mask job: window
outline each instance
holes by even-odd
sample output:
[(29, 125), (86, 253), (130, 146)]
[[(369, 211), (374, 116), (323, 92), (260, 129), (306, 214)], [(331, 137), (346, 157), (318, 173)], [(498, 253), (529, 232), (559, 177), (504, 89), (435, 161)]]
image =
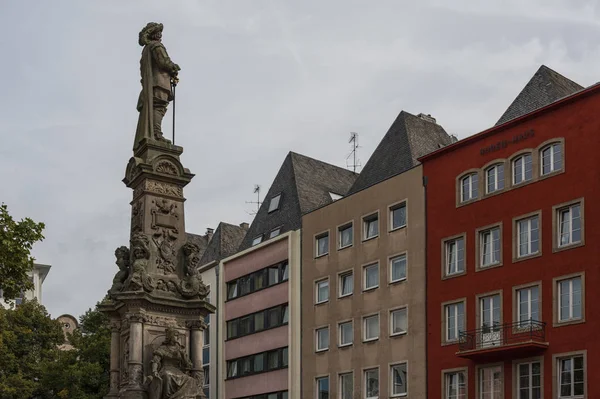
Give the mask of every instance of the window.
[(469, 201), (478, 198), (478, 177), (477, 173), (473, 173), (466, 176), (461, 179), (461, 202)]
[(464, 304), (465, 303), (461, 302), (445, 305), (445, 326), (446, 324), (445, 341), (448, 342), (458, 341), (461, 332), (465, 331), (465, 319)]
[(329, 377), (322, 377), (316, 379), (317, 399), (329, 399)]
[(374, 214), (363, 218), (363, 230), (364, 228), (363, 235), (364, 239), (367, 240), (378, 236), (379, 232), (378, 219), (378, 214), (376, 213)]
[(316, 282), (316, 302), (317, 304), (327, 302), (329, 299), (329, 281), (330, 280), (327, 279)]
[(396, 282), (401, 281), (406, 279), (406, 265), (407, 261), (406, 258), (406, 254), (404, 254), (390, 259), (390, 282)]
[(518, 251), (518, 257), (523, 257), (533, 255), (539, 252), (540, 237), (539, 236), (539, 216), (534, 216), (532, 217), (520, 220), (517, 223)]
[(377, 288), (379, 285), (379, 267), (378, 262), (374, 264), (370, 265), (364, 267), (364, 290), (367, 290)]
[(464, 242), (464, 237), (460, 237), (458, 238), (452, 239), (445, 242), (445, 275), (449, 276), (463, 273), (465, 271)]
[(558, 211), (558, 246), (560, 247), (580, 243), (582, 239), (581, 203), (577, 203), (560, 209)]
[(280, 392), (276, 392), (265, 394), (261, 394), (239, 398), (240, 399), (288, 399), (288, 391), (278, 391)]
[(353, 277), (353, 273), (351, 270), (350, 272), (346, 272), (339, 275), (339, 297), (342, 297), (350, 295), (353, 293), (353, 284), (354, 286)]
[(287, 304), (280, 305), (234, 319), (227, 321), (227, 339), (229, 340), (256, 333), (262, 331), (267, 328), (275, 328), (287, 324), (289, 317), (289, 308)]
[(467, 395), (466, 379), (466, 375), (465, 371), (457, 371), (453, 372), (445, 373), (444, 382), (444, 399), (466, 399)]
[(406, 226), (406, 203), (401, 203), (390, 208), (390, 222), (391, 230), (399, 229)]
[(585, 376), (584, 359), (582, 355), (577, 355), (558, 359), (559, 379), (558, 387), (559, 391), (558, 398), (585, 398)]
[(394, 336), (395, 335), (405, 334), (407, 331), (407, 311), (406, 307), (401, 309), (393, 310), (390, 313), (390, 335)]
[(407, 363), (403, 363), (399, 364), (390, 366), (391, 395), (392, 397), (399, 396), (403, 396), (407, 394)]
[(562, 169), (562, 146), (559, 142), (548, 146), (541, 150), (541, 175), (543, 176), (553, 172), (558, 171)]
[(286, 368), (288, 363), (287, 356), (287, 347), (286, 347), (255, 354), (227, 361), (227, 378), (233, 378), (260, 373), (268, 371)]
[(516, 291), (517, 305), (517, 316), (519, 324), (519, 327), (530, 327), (532, 321), (540, 321), (539, 308), (539, 286), (533, 286), (531, 287), (523, 288)]
[(329, 327), (325, 327), (316, 330), (316, 350), (317, 352), (327, 350), (329, 347)]
[(203, 367), (204, 379), (204, 383), (203, 390), (208, 399), (209, 396), (210, 388), (210, 368), (209, 366), (205, 366)]
[(524, 154), (514, 159), (512, 163), (513, 167), (513, 186), (531, 180), (533, 176), (532, 173), (533, 170), (532, 165), (532, 154)]
[(275, 285), (288, 279), (288, 272), (289, 266), (287, 260), (278, 264), (267, 267), (234, 280), (227, 282), (227, 299), (230, 300), (267, 288), (270, 286)]
[(575, 278), (566, 279), (558, 282), (558, 296), (559, 322), (563, 322), (582, 319), (582, 281), (581, 277), (573, 277)]
[(377, 340), (379, 337), (379, 315), (377, 314), (371, 316), (363, 317), (363, 330), (364, 332), (363, 341), (368, 341)]
[(353, 387), (354, 383), (353, 378), (353, 374), (351, 371), (350, 373), (340, 374), (339, 377), (339, 383), (340, 399), (353, 399), (354, 395), (353, 394)]
[(336, 201), (344, 197), (342, 195), (331, 192), (329, 192), (330, 198), (331, 196), (332, 201)]
[(281, 198), (281, 194), (277, 194), (276, 196), (272, 197), (269, 204), (268, 213), (272, 212), (278, 209), (279, 209), (280, 200)]
[(481, 231), (479, 234), (480, 240), (480, 267), (483, 268), (495, 265), (500, 263), (501, 248), (500, 235), (500, 227), (494, 227), (489, 229)]
[(319, 257), (328, 254), (329, 246), (329, 235), (330, 234), (326, 233), (316, 237), (315, 241), (316, 243), (316, 257)]
[(257, 245), (262, 242), (263, 236), (264, 235), (258, 235), (260, 236), (255, 237), (252, 242), (251, 246), (253, 246)]
[(281, 227), (277, 227), (270, 232), (269, 237), (269, 238), (273, 238), (279, 235), (280, 235), (281, 231)]
[(343, 322), (338, 325), (339, 331), (339, 346), (347, 346), (352, 344), (353, 342), (353, 324), (352, 320), (347, 322)]
[(503, 397), (503, 384), (502, 366), (494, 366), (492, 367), (486, 367), (479, 369), (478, 378), (478, 384), (479, 398), (484, 399), (499, 399)]
[(517, 382), (518, 386), (517, 388), (518, 392), (517, 399), (541, 399), (541, 364), (538, 360), (534, 362), (524, 363), (518, 364), (517, 369)]
[(202, 351), (202, 360), (203, 364), (209, 364), (210, 362), (210, 348), (208, 347), (204, 347)]
[(348, 247), (352, 245), (353, 243), (353, 226), (352, 224), (348, 224), (343, 226), (338, 229), (338, 235), (339, 239), (338, 246), (340, 249)]
[(379, 371), (377, 367), (373, 369), (369, 369), (364, 371), (364, 375), (365, 385), (364, 383), (365, 391), (365, 399), (375, 399), (379, 398)]
[(486, 169), (486, 193), (488, 194), (504, 189), (504, 164), (497, 164)]

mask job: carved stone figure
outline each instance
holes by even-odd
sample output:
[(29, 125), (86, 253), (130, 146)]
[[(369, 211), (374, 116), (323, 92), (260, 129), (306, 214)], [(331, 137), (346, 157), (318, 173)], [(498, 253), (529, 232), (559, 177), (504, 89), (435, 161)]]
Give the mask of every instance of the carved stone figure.
[(172, 398), (183, 399), (194, 399), (203, 395), (197, 384), (197, 380), (189, 374), (193, 367), (192, 363), (183, 345), (178, 342), (178, 331), (169, 326), (166, 330), (165, 341), (154, 351), (151, 363), (152, 367), (152, 375), (147, 377), (146, 385), (150, 399), (168, 399)]
[(136, 133), (134, 145), (134, 151), (142, 139), (147, 138), (167, 142), (171, 142), (162, 136), (162, 120), (166, 112), (168, 103), (173, 100), (173, 94), (171, 88), (171, 80), (177, 81), (177, 75), (181, 68), (170, 59), (165, 47), (161, 42), (163, 27), (161, 23), (149, 22), (139, 34), (139, 43), (143, 48), (140, 64), (142, 88), (137, 105), (137, 109), (140, 113)]
[(131, 241), (131, 252), (133, 261), (131, 269), (131, 273), (125, 284), (126, 290), (135, 291), (139, 291), (143, 290), (149, 292), (153, 291), (155, 287), (155, 284), (152, 278), (147, 274), (147, 264), (150, 257), (149, 242), (148, 238), (145, 234), (138, 232), (133, 234)]
[(204, 284), (199, 271), (200, 254), (200, 248), (195, 244), (188, 242), (182, 247), (185, 258), (185, 276), (178, 286), (179, 293), (185, 298), (197, 298), (195, 297), (205, 298), (209, 293), (208, 287)]
[(113, 282), (111, 289), (109, 291), (109, 295), (117, 293), (121, 291), (124, 287), (124, 283), (129, 275), (130, 269), (130, 252), (128, 248), (123, 245), (115, 250), (116, 263), (120, 270), (114, 275)]

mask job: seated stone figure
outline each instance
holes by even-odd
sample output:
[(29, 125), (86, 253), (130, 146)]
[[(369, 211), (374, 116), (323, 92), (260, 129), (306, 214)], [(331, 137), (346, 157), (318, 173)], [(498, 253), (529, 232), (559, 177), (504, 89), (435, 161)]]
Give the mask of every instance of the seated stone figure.
[(148, 389), (149, 399), (195, 399), (202, 396), (201, 390), (199, 389), (197, 380), (187, 373), (192, 369), (192, 364), (184, 347), (177, 341), (178, 333), (174, 328), (170, 327), (166, 329), (166, 337), (164, 342), (153, 352), (152, 367), (152, 376), (148, 376)]

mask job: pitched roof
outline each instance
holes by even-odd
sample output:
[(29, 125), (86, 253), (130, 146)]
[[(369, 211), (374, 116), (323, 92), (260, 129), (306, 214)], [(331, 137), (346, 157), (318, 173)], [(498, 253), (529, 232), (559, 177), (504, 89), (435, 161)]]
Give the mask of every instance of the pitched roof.
[[(285, 159), (248, 231), (239, 248), (240, 251), (250, 247), (254, 239), (263, 234), (265, 239), (269, 239), (268, 235), (274, 228), (281, 228), (280, 234), (300, 228), (302, 215), (333, 201), (330, 193), (341, 195), (345, 195), (355, 180), (357, 175), (353, 172), (294, 152), (289, 152)], [(281, 195), (278, 209), (269, 213), (270, 200), (280, 194)]]
[(205, 234), (204, 236), (186, 232), (186, 240), (189, 242), (196, 244), (200, 249), (200, 256), (202, 256), (206, 249), (208, 245), (208, 238)]
[(402, 110), (371, 156), (350, 190), (349, 194), (359, 191), (412, 168), (419, 163), (418, 158), (424, 155), (434, 151), (455, 141), (453, 137), (447, 134), (443, 127), (437, 124), (434, 118), (427, 115), (420, 114), (416, 116)]
[(537, 71), (514, 100), (498, 121), (495, 126), (499, 125), (543, 107), (549, 104), (583, 89), (582, 86), (542, 64)]
[(200, 263), (201, 265), (205, 265), (213, 261), (218, 261), (234, 254), (237, 250), (245, 235), (247, 230), (242, 227), (223, 222), (220, 222), (217, 228), (211, 238), (206, 249), (203, 254)]

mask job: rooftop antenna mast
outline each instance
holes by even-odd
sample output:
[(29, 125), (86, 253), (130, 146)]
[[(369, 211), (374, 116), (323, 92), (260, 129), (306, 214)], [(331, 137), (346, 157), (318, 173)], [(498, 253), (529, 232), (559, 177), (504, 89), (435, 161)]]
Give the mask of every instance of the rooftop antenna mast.
[[(346, 163), (348, 168), (352, 168), (353, 172), (356, 173), (357, 167), (361, 167), (360, 161), (357, 157), (357, 151), (360, 147), (358, 143), (358, 133), (354, 132), (350, 132), (350, 138), (348, 143), (352, 143), (352, 149), (349, 155), (348, 155), (346, 159)], [(348, 161), (352, 156), (352, 164), (348, 165)]]
[(256, 215), (258, 212), (262, 203), (260, 200), (260, 189), (261, 189), (260, 185), (255, 184), (253, 192), (255, 194), (257, 194), (257, 201), (246, 201), (246, 203), (251, 204), (256, 204), (257, 208), (255, 213), (254, 211), (248, 212), (251, 215)]

